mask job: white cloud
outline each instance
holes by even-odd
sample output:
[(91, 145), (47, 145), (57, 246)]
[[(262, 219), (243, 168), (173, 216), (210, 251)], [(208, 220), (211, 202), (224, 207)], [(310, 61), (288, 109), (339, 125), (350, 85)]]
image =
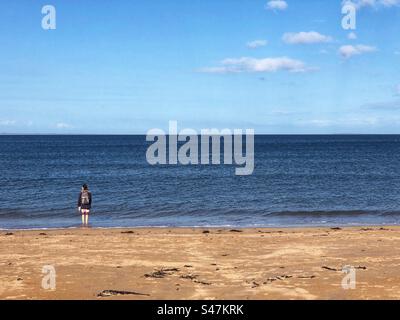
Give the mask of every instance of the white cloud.
[(57, 123), (56, 126), (57, 129), (68, 129), (72, 128), (72, 126), (66, 123), (60, 122), (61, 123)]
[(324, 43), (331, 42), (332, 40), (333, 39), (329, 36), (323, 35), (319, 33), (314, 31), (313, 31), (308, 32), (290, 33), (285, 33), (282, 38), (285, 43), (290, 44), (309, 44)]
[(361, 9), (365, 7), (371, 7), (375, 8), (382, 7), (388, 8), (400, 5), (400, 0), (343, 0), (342, 3), (343, 5), (350, 4), (354, 5), (357, 9)]
[(320, 127), (327, 127), (332, 125), (335, 123), (331, 120), (325, 119), (312, 119), (308, 121), (304, 121), (303, 124), (308, 125), (310, 125)]
[(363, 45), (354, 45), (356, 46), (350, 45), (345, 45), (341, 47), (340, 46), (339, 52), (342, 57), (346, 59), (350, 58), (356, 55), (362, 55), (360, 54), (375, 52), (377, 49), (375, 47)]
[(272, 0), (267, 3), (266, 8), (270, 10), (286, 10), (288, 7), (288, 5), (286, 1), (282, 0)]
[(301, 120), (297, 122), (298, 125), (315, 127), (320, 128), (336, 127), (341, 126), (347, 127), (362, 126), (374, 126), (379, 125), (380, 119), (374, 116), (366, 116), (362, 117), (356, 116), (349, 116), (347, 117), (329, 119), (326, 118), (318, 119)]
[(0, 126), (12, 126), (16, 124), (16, 121), (12, 120), (4, 119), (0, 119)]
[(357, 38), (357, 37), (356, 33), (352, 32), (350, 32), (347, 37), (348, 37), (348, 39), (352, 40), (356, 40)]
[(212, 73), (241, 73), (245, 72), (252, 73), (267, 73), (280, 71), (282, 70), (290, 72), (305, 72), (315, 70), (315, 68), (310, 68), (306, 66), (304, 62), (286, 57), (268, 58), (262, 58), (260, 59), (248, 57), (242, 57), (240, 58), (232, 58), (226, 59), (221, 62), (221, 66), (217, 67), (208, 68), (204, 68), (200, 70), (201, 72)]
[(247, 45), (248, 48), (255, 49), (257, 48), (266, 46), (268, 43), (268, 41), (264, 40), (253, 40), (255, 41), (248, 42)]

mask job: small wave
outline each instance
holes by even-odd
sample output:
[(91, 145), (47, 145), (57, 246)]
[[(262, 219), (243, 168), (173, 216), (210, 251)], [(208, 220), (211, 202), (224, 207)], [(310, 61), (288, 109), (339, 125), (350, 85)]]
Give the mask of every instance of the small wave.
[(364, 216), (368, 215), (369, 216), (376, 216), (389, 215), (393, 216), (396, 215), (400, 215), (400, 211), (387, 211), (365, 210), (351, 210), (347, 211), (345, 210), (341, 211), (341, 210), (326, 211), (320, 210), (322, 211), (284, 211), (268, 213), (265, 213), (264, 216), (275, 217), (334, 217), (345, 217)]

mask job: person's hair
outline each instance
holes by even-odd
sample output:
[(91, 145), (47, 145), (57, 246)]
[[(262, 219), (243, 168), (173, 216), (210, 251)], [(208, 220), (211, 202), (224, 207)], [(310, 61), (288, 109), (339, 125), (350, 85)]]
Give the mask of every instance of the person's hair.
[(85, 184), (82, 186), (84, 190), (88, 190), (88, 186), (89, 185)]

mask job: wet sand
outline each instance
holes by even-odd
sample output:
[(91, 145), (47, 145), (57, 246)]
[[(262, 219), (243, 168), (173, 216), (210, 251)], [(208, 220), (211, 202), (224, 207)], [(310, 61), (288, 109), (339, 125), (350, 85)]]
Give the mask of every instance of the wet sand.
[[(304, 229), (246, 229), (240, 230), (218, 229), (72, 229), (37, 231), (0, 231), (0, 299), (240, 299), (400, 299), (400, 227), (359, 227), (341, 229), (322, 228)], [(54, 266), (56, 273), (56, 290), (46, 290), (42, 288), (42, 268), (46, 265)], [(356, 289), (342, 289), (342, 280), (345, 276), (341, 269), (347, 265), (353, 266), (356, 273)]]

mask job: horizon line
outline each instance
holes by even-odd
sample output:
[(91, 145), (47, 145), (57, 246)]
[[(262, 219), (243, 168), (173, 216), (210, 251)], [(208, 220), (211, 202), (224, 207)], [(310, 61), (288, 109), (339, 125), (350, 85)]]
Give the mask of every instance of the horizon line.
[[(148, 133), (0, 133), (0, 136), (146, 136)], [(374, 135), (400, 135), (400, 133), (256, 133), (255, 136), (272, 136), (276, 135), (287, 136), (302, 135), (306, 136), (331, 135)], [(168, 132), (165, 136), (169, 136)], [(199, 137), (202, 134), (198, 134)]]

